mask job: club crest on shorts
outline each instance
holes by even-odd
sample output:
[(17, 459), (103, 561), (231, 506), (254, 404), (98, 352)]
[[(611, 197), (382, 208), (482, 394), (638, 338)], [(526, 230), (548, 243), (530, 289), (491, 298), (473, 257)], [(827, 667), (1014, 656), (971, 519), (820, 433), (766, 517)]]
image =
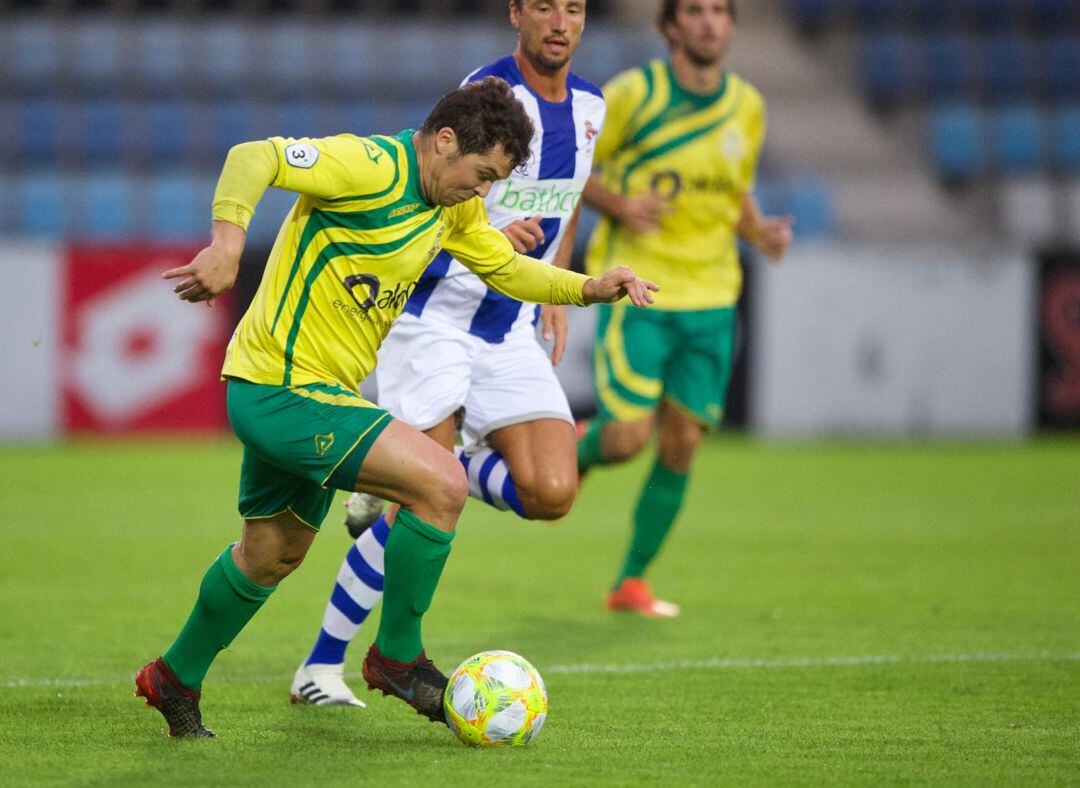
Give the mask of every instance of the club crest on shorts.
[(318, 456), (324, 456), (334, 443), (334, 436), (332, 432), (328, 434), (319, 434), (314, 436), (315, 451)]

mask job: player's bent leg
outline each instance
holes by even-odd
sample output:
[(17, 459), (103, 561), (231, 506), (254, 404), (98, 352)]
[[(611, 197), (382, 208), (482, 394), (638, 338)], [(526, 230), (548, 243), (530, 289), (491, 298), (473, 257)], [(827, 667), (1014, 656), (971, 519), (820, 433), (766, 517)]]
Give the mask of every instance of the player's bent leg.
[(654, 417), (650, 415), (639, 419), (624, 421), (601, 419), (594, 419), (587, 423), (577, 443), (577, 463), (579, 471), (582, 475), (594, 466), (620, 463), (631, 459), (641, 452), (648, 443), (654, 427)]
[(401, 507), (387, 538), (384, 560), (385, 573), (383, 607), (377, 638), (364, 660), (363, 673), (369, 687), (400, 698), (429, 719), (443, 722), (442, 697), (447, 679), (425, 656), (421, 635), (421, 621), (430, 604), (449, 553), (456, 521), (469, 493), (463, 469), (454, 456), (432, 439), (396, 420), (378, 437), (362, 463), (356, 482), (357, 489), (397, 502)]
[(302, 562), (315, 533), (288, 511), (269, 518), (245, 521), (241, 542), (226, 547), (204, 575), (196, 602), (181, 632), (163, 656), (141, 669), (136, 677), (136, 694), (161, 713), (168, 724), (170, 736), (203, 738), (214, 737), (203, 725), (199, 705), (202, 681), (218, 653), (229, 645), (275, 590), (277, 583)]
[[(290, 690), (291, 702), (318, 705), (343, 705), (363, 707), (364, 703), (355, 696), (344, 680), (344, 665), (346, 651), (365, 620), (382, 597), (384, 581), (384, 554), (391, 523), (397, 512), (396, 506), (382, 515), (382, 499), (368, 493), (354, 492), (348, 500), (363, 499), (378, 502), (379, 514), (369, 522), (362, 523), (342, 563), (330, 598), (327, 603), (319, 634), (309, 656), (297, 669)], [(456, 431), (454, 415), (424, 433), (448, 450), (453, 447)]]
[(520, 503), (522, 516), (529, 519), (556, 520), (568, 514), (576, 496), (578, 478), (574, 428), (569, 422), (557, 419), (540, 419), (503, 427), (488, 434), (487, 441), (505, 460), (508, 470), (502, 489), (507, 495), (511, 491)]

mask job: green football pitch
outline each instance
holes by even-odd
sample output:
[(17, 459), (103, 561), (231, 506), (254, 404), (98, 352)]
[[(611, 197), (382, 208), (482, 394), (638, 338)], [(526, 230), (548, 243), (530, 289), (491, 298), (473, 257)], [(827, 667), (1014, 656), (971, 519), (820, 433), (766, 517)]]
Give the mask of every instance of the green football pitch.
[(288, 703), (290, 677), (318, 631), (322, 610), (348, 542), (336, 506), (307, 559), (213, 667), (204, 689), (204, 719), (221, 736), (217, 741), (175, 742), (165, 738), (161, 717), (131, 696), (133, 671), (162, 652), (185, 619), (204, 568), (239, 531), (233, 500), (240, 452), (232, 441), (80, 443), (54, 448), (0, 448), (0, 783), (115, 785), (514, 785), (851, 783), (1064, 784), (1080, 782), (1080, 440), (1074, 437), (1013, 444), (765, 444), (739, 438), (713, 439), (704, 447), (681, 521), (650, 575), (658, 591), (683, 606), (683, 616), (667, 622), (604, 613), (600, 604), (627, 542), (629, 517), (647, 461), (591, 474), (571, 515), (558, 525), (527, 523), (470, 502), (424, 630), (429, 653), (446, 672), (479, 649), (506, 648), (530, 658), (546, 679), (552, 709), (539, 739), (519, 750), (470, 750), (399, 703), (361, 690), (357, 671), (375, 621), (366, 623), (348, 667), (367, 709), (297, 707)]

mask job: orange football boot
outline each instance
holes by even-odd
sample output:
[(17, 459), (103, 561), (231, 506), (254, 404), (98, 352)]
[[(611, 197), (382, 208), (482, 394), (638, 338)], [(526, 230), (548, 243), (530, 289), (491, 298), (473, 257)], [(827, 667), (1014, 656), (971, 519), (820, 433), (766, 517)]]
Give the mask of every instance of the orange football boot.
[(656, 599), (647, 583), (642, 578), (625, 578), (616, 589), (608, 593), (605, 607), (609, 611), (627, 611), (650, 617), (672, 618), (679, 615), (680, 609), (678, 605), (670, 602)]

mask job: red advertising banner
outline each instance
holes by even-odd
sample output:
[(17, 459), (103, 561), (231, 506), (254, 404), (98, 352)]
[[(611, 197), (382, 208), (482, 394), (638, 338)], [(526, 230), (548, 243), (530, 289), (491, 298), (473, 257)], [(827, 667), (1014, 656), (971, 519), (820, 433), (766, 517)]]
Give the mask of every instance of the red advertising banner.
[(214, 308), (180, 301), (160, 273), (191, 261), (199, 247), (130, 244), (117, 246), (73, 246), (67, 250), (62, 268), (61, 355), (62, 418), (65, 432), (91, 432), (115, 434), (152, 431), (206, 431), (227, 427), (224, 386), (219, 380), (224, 350), (233, 327), (233, 314), (226, 296), (215, 301)]

